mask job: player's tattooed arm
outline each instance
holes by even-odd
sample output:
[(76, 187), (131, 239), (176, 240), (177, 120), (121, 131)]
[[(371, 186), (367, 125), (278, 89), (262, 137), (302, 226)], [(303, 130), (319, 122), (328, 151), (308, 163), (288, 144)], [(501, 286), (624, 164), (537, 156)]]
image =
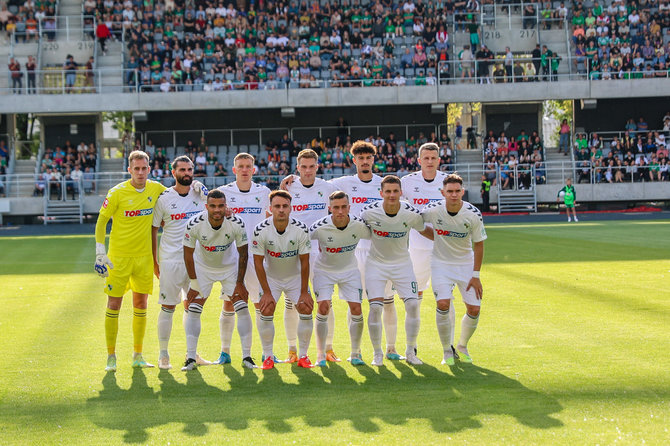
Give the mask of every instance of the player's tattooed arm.
[(189, 288), (184, 305), (185, 309), (188, 309), (189, 304), (200, 295), (200, 290), (195, 269), (194, 259), (193, 254), (195, 249), (187, 246), (183, 246), (185, 267), (186, 267), (187, 273), (190, 279), (190, 284)]
[(239, 256), (238, 263), (238, 271), (235, 288), (232, 296), (234, 301), (238, 299), (248, 300), (248, 291), (244, 283), (244, 279), (246, 272), (247, 268), (248, 256), (248, 247), (249, 246), (245, 245), (237, 248)]
[(283, 190), (288, 191), (288, 189), (292, 184), (296, 176), (292, 175), (288, 175), (281, 181), (280, 185), (280, 189)]
[(309, 254), (303, 254), (299, 256), (301, 267), (301, 291), (297, 309), (299, 313), (307, 314), (312, 312), (314, 303), (313, 299), (309, 292), (309, 273), (310, 269), (309, 260)]
[(254, 265), (258, 280), (261, 287), (262, 293), (259, 303), (259, 308), (262, 313), (269, 312), (274, 313), (275, 302), (268, 283), (263, 262), (265, 257), (254, 253)]
[(158, 233), (159, 227), (152, 226), (152, 252), (154, 269), (154, 273), (156, 277), (160, 279), (160, 271), (158, 259)]

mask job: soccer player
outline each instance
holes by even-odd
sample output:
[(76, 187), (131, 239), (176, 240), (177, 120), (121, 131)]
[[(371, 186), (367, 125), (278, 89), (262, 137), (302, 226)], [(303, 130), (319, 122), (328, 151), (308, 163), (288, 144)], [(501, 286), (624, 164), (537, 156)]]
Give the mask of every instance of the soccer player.
[[(202, 212), (205, 207), (205, 203), (198, 192), (190, 187), (193, 182), (193, 162), (186, 156), (182, 155), (174, 159), (171, 171), (176, 184), (162, 193), (156, 203), (153, 216), (152, 239), (152, 250), (154, 266), (154, 272), (160, 283), (160, 295), (158, 300), (161, 310), (158, 316), (158, 336), (160, 349), (158, 367), (162, 369), (171, 369), (168, 346), (173, 324), (173, 315), (177, 304), (181, 303), (189, 288), (189, 277), (184, 267), (183, 238), (187, 222), (192, 217)], [(197, 365), (208, 365), (212, 363), (196, 355)], [(158, 251), (158, 232), (161, 225), (163, 229)]]
[[(446, 173), (438, 170), (440, 162), (439, 147), (436, 143), (425, 143), (419, 147), (418, 160), (421, 170), (405, 176), (401, 178), (403, 197), (414, 207), (421, 211), (429, 204), (443, 199), (442, 192), (442, 184), (447, 175)], [(418, 231), (411, 231), (409, 239), (409, 250), (418, 286), (419, 299), (423, 298), (423, 292), (427, 289), (430, 278), (430, 269), (433, 241), (419, 235)], [(453, 307), (449, 314), (453, 325), (455, 318), (455, 312)], [(453, 345), (453, 331), (451, 337)]]
[[(328, 215), (328, 198), (335, 189), (331, 183), (316, 177), (318, 166), (318, 155), (313, 149), (304, 149), (297, 155), (297, 169), (300, 176), (286, 188), (292, 197), (292, 217), (300, 221), (309, 227), (314, 223)], [(285, 300), (284, 324), (289, 348), (289, 356), (285, 362), (292, 363), (298, 360), (296, 345), (297, 337), (298, 313), (290, 300)], [(334, 314), (330, 309), (321, 316), (327, 316), (328, 322), (326, 348), (326, 360), (339, 363), (340, 359), (333, 352), (334, 320)], [(313, 242), (310, 257), (310, 264), (313, 265), (319, 253), (319, 242)], [(313, 282), (313, 269), (311, 276)]]
[[(152, 213), (159, 196), (166, 188), (162, 184), (147, 179), (150, 171), (148, 155), (141, 151), (132, 151), (128, 158), (128, 168), (131, 178), (111, 188), (102, 204), (95, 229), (96, 251), (95, 271), (102, 277), (106, 278), (104, 291), (108, 296), (105, 320), (105, 334), (108, 353), (106, 371), (116, 371), (116, 340), (118, 332), (118, 318), (123, 296), (130, 288), (133, 292), (133, 319), (132, 323), (134, 340), (133, 367), (154, 367), (143, 359), (142, 353), (146, 322), (147, 299), (153, 288), (153, 266), (151, 238)], [(106, 226), (111, 217), (112, 221), (108, 256), (105, 248)]]
[(360, 218), (350, 215), (349, 198), (345, 192), (335, 191), (329, 197), (329, 210), (332, 214), (315, 222), (310, 228), (310, 239), (319, 245), (320, 251), (313, 265), (313, 287), (318, 306), (316, 320), (317, 366), (325, 366), (327, 358), (327, 343), (326, 334), (329, 330), (327, 316), (331, 311), (334, 286), (338, 286), (340, 299), (347, 301), (350, 313), (349, 324), (349, 331), (351, 342), (351, 354), (348, 360), (354, 365), (364, 365), (361, 355), (360, 347), (363, 328), (363, 318), (361, 306), (363, 291), (361, 276), (354, 253), (359, 241), (370, 238), (370, 230)]
[(559, 190), (557, 198), (557, 204), (562, 195), (563, 200), (566, 207), (566, 211), (568, 218), (568, 222), (571, 222), (571, 215), (570, 217), (571, 210), (575, 222), (578, 222), (578, 219), (576, 215), (575, 204), (576, 206), (576, 192), (574, 187), (572, 184), (572, 178), (567, 178), (565, 186)]
[(298, 366), (308, 368), (312, 366), (307, 353), (313, 329), (312, 315), (313, 301), (309, 291), (309, 257), (311, 246), (307, 227), (302, 222), (290, 217), (291, 209), (291, 195), (286, 191), (278, 190), (272, 192), (269, 197), (272, 216), (259, 224), (254, 231), (251, 250), (254, 257), (255, 269), (263, 293), (259, 303), (261, 315), (258, 328), (263, 350), (263, 369), (274, 368), (273, 344), (274, 340), (274, 324), (273, 319), (277, 301), (283, 292), (286, 299), (291, 300), (299, 314), (298, 332), (299, 352)]
[(458, 287), (466, 307), (466, 313), (462, 318), (460, 339), (456, 348), (462, 361), (473, 362), (466, 345), (475, 331), (478, 323), (483, 292), (480, 275), (484, 252), (484, 240), (487, 238), (481, 213), (475, 206), (462, 200), (464, 193), (462, 177), (452, 173), (443, 182), (442, 192), (445, 200), (434, 203), (425, 208), (422, 213), (425, 222), (432, 225), (434, 243), (431, 270), (432, 286), (437, 304), (436, 317), (437, 328), (444, 352), (443, 364), (454, 365), (454, 354), (451, 348), (452, 323), (448, 316), (454, 287)]
[[(242, 152), (235, 156), (232, 170), (236, 177), (236, 181), (217, 188), (226, 195), (228, 208), (243, 221), (247, 232), (247, 238), (251, 239), (255, 227), (269, 215), (267, 211), (269, 206), (268, 198), (270, 191), (267, 187), (253, 182), (254, 167), (255, 159), (252, 155)], [(230, 348), (235, 321), (235, 311), (231, 301), (224, 300), (223, 308), (220, 318), (220, 328), (222, 344), (220, 356), (217, 363), (222, 364), (231, 363)], [(258, 303), (261, 295), (252, 255), (248, 262), (244, 282), (249, 294), (251, 301), (256, 306), (256, 325), (260, 323), (260, 313)]]
[(400, 199), (402, 192), (400, 178), (391, 174), (382, 180), (380, 194), (383, 200), (371, 203), (362, 210), (361, 217), (371, 229), (371, 246), (365, 269), (365, 284), (370, 305), (368, 320), (368, 327), (374, 351), (372, 365), (382, 366), (384, 356), (381, 347), (382, 323), (382, 315), (386, 285), (390, 280), (403, 301), (406, 309), (405, 327), (407, 339), (405, 357), (408, 363), (415, 365), (422, 364), (415, 351), (420, 323), (420, 302), (418, 298), (418, 288), (408, 250), (409, 230), (414, 229), (423, 234), (428, 231), (418, 210)]
[[(226, 218), (226, 197), (220, 190), (214, 190), (207, 196), (206, 211), (190, 219), (187, 224), (183, 239), (184, 261), (190, 281), (189, 288), (184, 306), (188, 308), (184, 325), (187, 343), (187, 358), (182, 371), (188, 371), (197, 368), (196, 352), (201, 326), (200, 317), (205, 303), (211, 291), (214, 282), (220, 282), (222, 287), (221, 298), (231, 303), (238, 317), (238, 329), (242, 346), (243, 366), (250, 368), (257, 367), (251, 357), (252, 325), (247, 303), (248, 294), (244, 281), (248, 260), (247, 234), (243, 221), (235, 215)], [(237, 248), (237, 255), (230, 250), (233, 245)]]

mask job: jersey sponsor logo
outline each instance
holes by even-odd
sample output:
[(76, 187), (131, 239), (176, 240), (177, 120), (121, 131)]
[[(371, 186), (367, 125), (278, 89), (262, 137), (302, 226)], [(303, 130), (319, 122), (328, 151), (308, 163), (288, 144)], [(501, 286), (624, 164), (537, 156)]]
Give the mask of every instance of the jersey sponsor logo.
[(233, 207), (229, 209), (231, 209), (233, 213), (238, 214), (238, 213), (245, 214), (261, 214), (262, 208), (252, 207)]
[(153, 213), (153, 208), (147, 208), (149, 209), (129, 210), (125, 211), (125, 216), (128, 217), (138, 217), (150, 215)]
[(232, 242), (225, 245), (214, 245), (210, 246), (202, 245), (203, 249), (209, 252), (219, 252), (226, 251), (232, 244)]
[(439, 235), (447, 237), (462, 238), (463, 238), (467, 237), (468, 233), (464, 233), (445, 230), (439, 229), (435, 229), (436, 233)]
[(298, 250), (295, 250), (283, 252), (278, 252), (272, 251), (268, 249), (267, 252), (271, 257), (278, 258), (284, 258), (293, 257), (297, 255), (298, 255)]
[(352, 244), (354, 245), (350, 245), (339, 247), (326, 247), (326, 252), (329, 253), (343, 253), (353, 251), (357, 248), (357, 244)]
[(194, 216), (200, 213), (202, 211), (194, 211), (190, 212), (173, 214), (170, 214), (171, 220), (180, 220), (193, 217)]
[(374, 229), (372, 230), (374, 234), (380, 237), (391, 238), (400, 238), (404, 237), (407, 233), (406, 231), (400, 232), (379, 231), (379, 230)]
[(381, 197), (377, 198), (373, 197), (359, 197), (353, 196), (351, 199), (353, 204), (354, 203), (367, 203), (376, 201), (381, 200)]
[(440, 198), (416, 198), (413, 200), (413, 204), (421, 205), (425, 205), (434, 202), (439, 201), (442, 199)]
[(315, 210), (324, 210), (326, 207), (325, 203), (313, 203), (311, 204), (293, 205), (293, 211), (298, 212), (308, 211)]

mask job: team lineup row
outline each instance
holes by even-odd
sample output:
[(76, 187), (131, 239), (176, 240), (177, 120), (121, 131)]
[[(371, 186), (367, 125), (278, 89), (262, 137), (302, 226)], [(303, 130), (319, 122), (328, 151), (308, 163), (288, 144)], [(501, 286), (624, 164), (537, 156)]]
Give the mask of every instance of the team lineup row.
[[(289, 353), (287, 361), (312, 368), (307, 352), (315, 326), (318, 365), (339, 360), (333, 351), (334, 318), (331, 301), (335, 284), (349, 308), (347, 319), (351, 343), (350, 363), (362, 365), (361, 342), (364, 326), (361, 301), (369, 299), (368, 330), (374, 353), (371, 365), (382, 366), (384, 357), (418, 364), (416, 341), (419, 331), (421, 297), (430, 280), (436, 300), (436, 322), (444, 353), (443, 364), (453, 365), (456, 358), (472, 362), (466, 345), (477, 327), (482, 294), (479, 278), (486, 236), (480, 211), (462, 199), (464, 191), (461, 177), (440, 172), (438, 145), (426, 143), (419, 150), (421, 170), (400, 179), (392, 175), (382, 178), (371, 173), (376, 150), (373, 145), (360, 140), (351, 147), (357, 174), (325, 181), (316, 177), (318, 156), (309, 148), (298, 155), (298, 175), (285, 178), (277, 192), (253, 182), (254, 156), (241, 152), (234, 160), (235, 181), (209, 193), (193, 176), (193, 165), (187, 157), (176, 157), (171, 168), (177, 184), (169, 189), (147, 179), (149, 168), (146, 153), (133, 151), (128, 158), (131, 179), (112, 188), (103, 203), (96, 228), (96, 271), (106, 278), (105, 292), (108, 296), (105, 325), (108, 352), (107, 371), (117, 370), (115, 348), (122, 294), (133, 289), (134, 367), (153, 367), (142, 358), (148, 294), (152, 293), (153, 273), (160, 281), (158, 328), (160, 368), (171, 368), (168, 351), (174, 308), (183, 303), (187, 350), (183, 371), (208, 363), (197, 354), (201, 312), (215, 282), (220, 282), (223, 305), (220, 318), (221, 352), (217, 364), (230, 363), (230, 347), (236, 320), (245, 367), (257, 367), (251, 356), (252, 325), (248, 302), (255, 305), (256, 325), (262, 345), (262, 368), (272, 368), (278, 360), (274, 353), (274, 316), (276, 304), (283, 293), (285, 300), (284, 321)], [(395, 349), (397, 318), (393, 296), (397, 293), (405, 305), (406, 348), (404, 358)], [(458, 344), (453, 348), (455, 321), (452, 289), (458, 286), (466, 307)], [(113, 219), (108, 251), (105, 246), (106, 225)], [(386, 353), (382, 349), (382, 330), (386, 333)], [(316, 325), (311, 319), (316, 298)]]

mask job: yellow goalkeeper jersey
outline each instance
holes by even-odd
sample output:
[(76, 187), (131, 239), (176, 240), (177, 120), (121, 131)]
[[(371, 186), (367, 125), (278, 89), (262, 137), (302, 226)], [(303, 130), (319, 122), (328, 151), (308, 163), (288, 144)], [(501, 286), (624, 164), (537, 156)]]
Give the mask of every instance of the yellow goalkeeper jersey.
[(161, 184), (151, 180), (147, 180), (144, 190), (140, 192), (131, 185), (130, 180), (126, 180), (110, 189), (100, 209), (100, 214), (112, 219), (112, 225), (108, 253), (110, 257), (131, 257), (152, 255), (151, 236), (151, 231), (154, 207), (160, 194), (167, 188)]

